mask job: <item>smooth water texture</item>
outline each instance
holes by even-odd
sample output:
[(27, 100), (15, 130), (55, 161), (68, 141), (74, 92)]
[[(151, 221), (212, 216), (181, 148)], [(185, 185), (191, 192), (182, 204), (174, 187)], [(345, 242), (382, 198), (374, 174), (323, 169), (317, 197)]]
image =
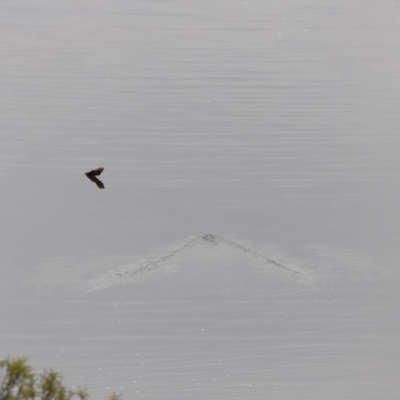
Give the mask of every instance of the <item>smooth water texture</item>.
[[(0, 357), (25, 355), (36, 368), (53, 368), (63, 373), (67, 384), (87, 387), (93, 398), (105, 398), (114, 390), (127, 399), (305, 399), (392, 400), (398, 397), (400, 365), (398, 304), (400, 219), (399, 214), (399, 56), (400, 4), (396, 0), (315, 1), (140, 0), (130, 1), (4, 1), (0, 1), (0, 111), (1, 115), (0, 172), (2, 191), (0, 198), (0, 272)], [(83, 174), (97, 167), (106, 168), (100, 177), (106, 189), (100, 189)]]

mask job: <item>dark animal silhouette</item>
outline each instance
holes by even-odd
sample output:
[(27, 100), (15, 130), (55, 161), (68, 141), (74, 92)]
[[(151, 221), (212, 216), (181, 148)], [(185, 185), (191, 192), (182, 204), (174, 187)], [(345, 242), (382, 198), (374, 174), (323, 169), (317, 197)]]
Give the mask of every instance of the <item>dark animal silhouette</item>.
[(100, 167), (96, 169), (95, 169), (85, 173), (85, 174), (90, 180), (96, 184), (98, 188), (102, 189), (106, 188), (105, 187), (102, 181), (95, 177), (98, 176), (103, 172), (104, 168), (105, 167)]
[(96, 176), (97, 176), (101, 174), (103, 172), (104, 168), (105, 167), (100, 167), (98, 168), (85, 173), (87, 177), (93, 176), (91, 177)]

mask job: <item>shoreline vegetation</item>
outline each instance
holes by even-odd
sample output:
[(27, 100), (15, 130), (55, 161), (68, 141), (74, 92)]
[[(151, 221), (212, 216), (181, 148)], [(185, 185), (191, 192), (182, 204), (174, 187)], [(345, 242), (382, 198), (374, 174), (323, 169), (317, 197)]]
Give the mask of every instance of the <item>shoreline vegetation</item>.
[[(0, 400), (84, 400), (88, 399), (89, 395), (86, 390), (81, 388), (77, 389), (67, 388), (63, 383), (61, 374), (51, 369), (36, 374), (33, 369), (27, 362), (26, 358), (19, 357), (19, 358), (0, 360)], [(108, 399), (111, 400), (120, 400), (121, 396), (113, 393)]]

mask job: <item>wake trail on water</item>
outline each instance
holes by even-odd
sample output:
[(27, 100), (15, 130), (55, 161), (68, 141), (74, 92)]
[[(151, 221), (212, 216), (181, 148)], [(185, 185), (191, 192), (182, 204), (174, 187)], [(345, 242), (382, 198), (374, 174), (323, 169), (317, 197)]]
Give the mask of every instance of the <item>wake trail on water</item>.
[(214, 234), (206, 234), (188, 240), (185, 244), (171, 251), (167, 254), (150, 261), (128, 267), (117, 271), (112, 270), (98, 278), (89, 280), (89, 291), (102, 289), (129, 281), (134, 280), (148, 273), (165, 269), (168, 263), (192, 250), (201, 246), (215, 246), (219, 247), (223, 246), (236, 251), (242, 255), (250, 256), (253, 262), (256, 260), (268, 266), (286, 273), (293, 274), (301, 274), (301, 271), (295, 269), (282, 264), (273, 259), (268, 257), (229, 238)]

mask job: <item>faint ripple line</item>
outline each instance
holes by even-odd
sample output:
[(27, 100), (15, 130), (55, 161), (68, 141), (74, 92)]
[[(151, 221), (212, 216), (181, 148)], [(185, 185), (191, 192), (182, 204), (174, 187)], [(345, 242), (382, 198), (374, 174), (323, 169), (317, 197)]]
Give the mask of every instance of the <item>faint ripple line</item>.
[(267, 263), (291, 273), (299, 274), (300, 272), (284, 265), (272, 259), (267, 257), (264, 255), (242, 245), (230, 239), (225, 238), (217, 235), (208, 234), (203, 236), (203, 239), (210, 241), (210, 237), (217, 238), (222, 242), (226, 244), (230, 247), (241, 251), (246, 254), (249, 254), (256, 258), (264, 260)]
[(93, 290), (104, 288), (108, 286), (118, 284), (120, 280), (126, 277), (134, 277), (138, 275), (156, 270), (164, 269), (163, 263), (175, 258), (179, 255), (183, 253), (190, 248), (194, 247), (199, 241), (197, 237), (184, 245), (172, 251), (166, 255), (162, 256), (143, 265), (135, 268), (135, 266), (118, 271), (111, 271), (106, 275), (104, 275), (98, 279), (93, 279), (88, 282), (92, 289)]

